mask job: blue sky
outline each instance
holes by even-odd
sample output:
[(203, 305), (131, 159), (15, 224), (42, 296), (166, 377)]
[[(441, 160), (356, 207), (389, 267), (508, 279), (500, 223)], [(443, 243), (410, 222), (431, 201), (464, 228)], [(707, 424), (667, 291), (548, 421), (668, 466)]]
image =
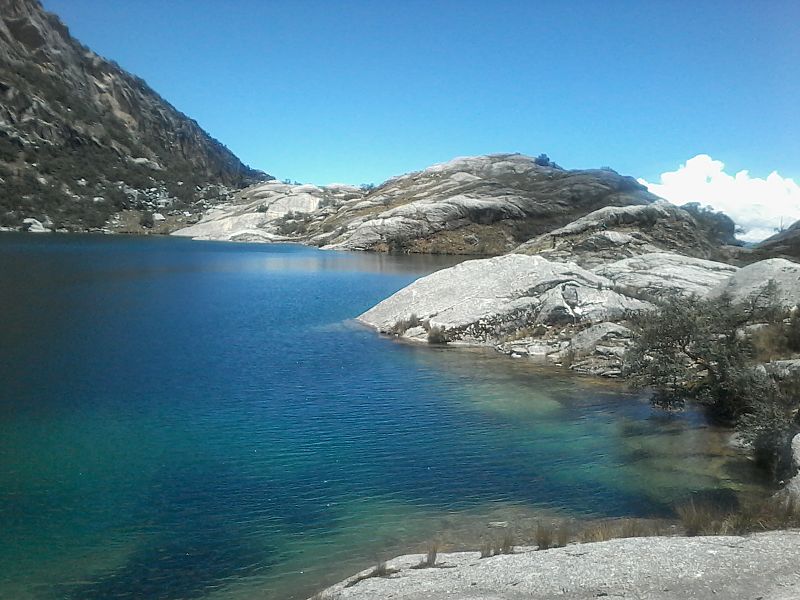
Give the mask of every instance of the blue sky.
[(176, 107), (192, 117), (249, 164), (277, 176), (307, 182), (375, 182), (457, 156), (498, 152), (546, 153), (565, 168), (607, 167), (652, 181), (696, 155), (707, 153), (734, 173), (747, 168), (754, 177), (765, 177), (775, 169), (784, 177), (800, 178), (800, 1), (724, 1), (486, 1), (158, 0), (44, 0), (45, 8), (57, 13), (81, 41), (144, 79)]

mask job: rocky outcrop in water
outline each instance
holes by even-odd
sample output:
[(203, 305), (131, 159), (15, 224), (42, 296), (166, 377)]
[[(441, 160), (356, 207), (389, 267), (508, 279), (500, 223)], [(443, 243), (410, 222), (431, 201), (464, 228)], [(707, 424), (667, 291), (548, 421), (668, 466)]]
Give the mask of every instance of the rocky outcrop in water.
[(680, 254), (659, 252), (625, 259), (615, 262), (601, 265), (594, 269), (596, 273), (611, 280), (617, 289), (631, 296), (657, 299), (667, 297), (672, 294), (705, 296), (717, 286), (726, 281), (737, 272), (737, 268), (728, 264), (685, 256)]
[(226, 197), (228, 192), (269, 176), (244, 166), (228, 149), (158, 95), (145, 82), (81, 45), (55, 15), (45, 12), (37, 0), (0, 0), (0, 226), (19, 226), (24, 218), (51, 219), (56, 227), (83, 229), (103, 226), (110, 214), (125, 208), (197, 211)]
[(512, 254), (494, 258), (468, 261), (418, 280), (361, 315), (358, 320), (383, 332), (414, 341), (432, 341), (445, 341), (458, 344), (488, 345), (513, 356), (537, 358), (571, 366), (574, 370), (609, 376), (619, 375), (624, 352), (633, 336), (626, 324), (632, 313), (654, 309), (652, 301), (674, 294), (705, 295), (735, 274), (738, 268), (726, 264), (668, 253), (653, 253), (598, 266), (591, 270), (569, 263), (551, 261), (541, 256)]
[(585, 323), (589, 324), (623, 318), (628, 312), (646, 309), (650, 304), (618, 294), (609, 279), (599, 276), (572, 263), (556, 263), (537, 256), (512, 254), (494, 258), (468, 261), (423, 277), (361, 315), (359, 320), (384, 332), (395, 333), (411, 339), (426, 339), (430, 330), (440, 330), (448, 341), (487, 345), (494, 345), (528, 327), (558, 327)]

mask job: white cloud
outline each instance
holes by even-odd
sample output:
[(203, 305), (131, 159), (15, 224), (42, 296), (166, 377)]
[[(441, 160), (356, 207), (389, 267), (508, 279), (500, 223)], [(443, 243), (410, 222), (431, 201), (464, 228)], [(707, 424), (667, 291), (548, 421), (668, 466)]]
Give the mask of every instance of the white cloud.
[(653, 193), (675, 204), (681, 205), (690, 202), (698, 202), (702, 205), (707, 205), (730, 216), (743, 231), (737, 237), (748, 242), (760, 241), (773, 234), (781, 227), (787, 227), (800, 219), (800, 187), (792, 178), (784, 178), (774, 171), (765, 179), (751, 177), (746, 169), (732, 175), (725, 173), (725, 164), (703, 153), (690, 159), (676, 170), (661, 174), (659, 183), (651, 183), (643, 179), (638, 180)]

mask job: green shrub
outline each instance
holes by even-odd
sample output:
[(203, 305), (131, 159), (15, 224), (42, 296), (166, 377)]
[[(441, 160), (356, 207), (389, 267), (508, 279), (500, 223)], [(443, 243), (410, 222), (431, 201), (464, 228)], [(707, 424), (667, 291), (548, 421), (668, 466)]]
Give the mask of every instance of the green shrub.
[(398, 335), (402, 335), (409, 329), (420, 326), (421, 323), (419, 319), (416, 314), (412, 313), (407, 319), (402, 319), (396, 322), (394, 326), (391, 329), (391, 333)]
[(147, 228), (151, 228), (155, 225), (154, 216), (151, 211), (144, 211), (141, 215), (139, 220), (139, 224), (143, 227)]
[(785, 332), (787, 345), (790, 350), (794, 352), (800, 352), (800, 309), (796, 309), (791, 314), (788, 325)]
[(427, 336), (427, 340), (429, 344), (446, 344), (448, 341), (444, 328), (437, 326), (433, 326), (428, 329)]
[[(653, 312), (636, 316), (633, 320), (637, 333), (634, 344), (625, 356), (625, 371), (637, 384), (654, 389), (653, 403), (666, 408), (680, 408), (688, 400), (704, 405), (715, 419), (736, 426), (744, 439), (752, 444), (758, 461), (779, 480), (789, 469), (788, 450), (792, 435), (798, 431), (797, 418), (800, 396), (796, 392), (800, 387), (792, 378), (779, 382), (755, 364), (759, 354), (760, 333), (745, 335), (746, 325), (753, 323), (772, 323), (759, 331), (772, 331), (782, 322), (783, 312), (776, 298), (777, 287), (771, 282), (764, 291), (739, 303), (726, 296), (709, 299), (673, 297), (666, 300)], [(774, 356), (774, 347), (769, 347), (770, 356)]]

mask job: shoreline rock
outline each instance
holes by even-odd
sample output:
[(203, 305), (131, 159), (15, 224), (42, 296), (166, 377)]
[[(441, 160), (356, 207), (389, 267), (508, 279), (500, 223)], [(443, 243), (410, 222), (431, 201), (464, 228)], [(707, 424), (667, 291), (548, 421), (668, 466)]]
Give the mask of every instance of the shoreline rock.
[(587, 600), (602, 597), (617, 597), (670, 600), (702, 599), (737, 600), (744, 598), (760, 598), (764, 600), (790, 600), (800, 597), (800, 572), (797, 567), (800, 530), (761, 533), (743, 536), (626, 538), (594, 543), (580, 544), (542, 551), (522, 547), (515, 553), (480, 559), (477, 552), (439, 554), (435, 568), (413, 569), (420, 561), (420, 554), (400, 556), (388, 562), (387, 567), (395, 572), (387, 577), (365, 577), (371, 569), (356, 575), (318, 594), (315, 599), (362, 600), (437, 600), (454, 599), (494, 600), (566, 598), (572, 600)]
[(492, 346), (501, 353), (569, 366), (577, 372), (613, 377), (620, 376), (623, 355), (632, 338), (632, 333), (625, 325), (632, 314), (655, 309), (651, 299), (671, 294), (692, 294), (705, 295), (726, 281), (738, 271), (736, 266), (670, 253), (659, 252), (628, 258), (589, 270), (569, 262), (556, 262), (537, 255), (510, 254), (488, 259), (470, 260), (419, 279), (359, 316), (358, 320), (384, 333), (419, 342), (429, 341), (429, 331), (436, 329), (450, 344)]

